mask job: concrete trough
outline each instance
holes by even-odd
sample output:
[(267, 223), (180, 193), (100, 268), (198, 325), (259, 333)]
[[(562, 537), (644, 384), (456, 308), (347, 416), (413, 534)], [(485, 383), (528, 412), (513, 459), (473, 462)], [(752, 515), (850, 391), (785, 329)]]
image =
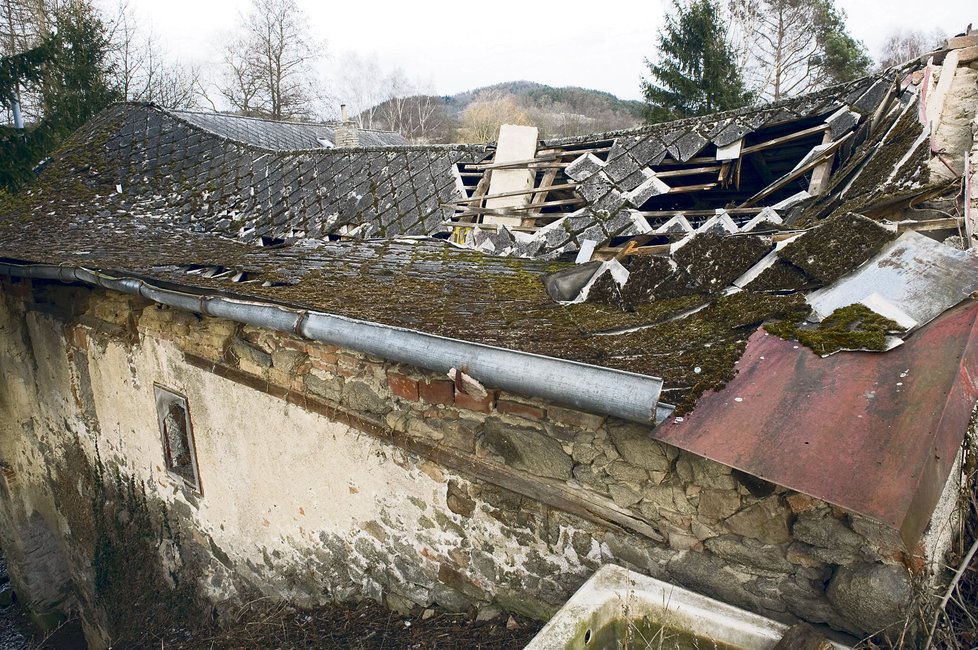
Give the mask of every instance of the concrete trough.
[[(671, 584), (607, 563), (599, 569), (567, 602), (527, 646), (525, 650), (597, 650), (607, 648), (659, 648), (666, 650), (693, 648), (763, 650), (774, 648), (789, 629), (786, 625)], [(846, 650), (847, 646), (832, 643), (833, 649)]]

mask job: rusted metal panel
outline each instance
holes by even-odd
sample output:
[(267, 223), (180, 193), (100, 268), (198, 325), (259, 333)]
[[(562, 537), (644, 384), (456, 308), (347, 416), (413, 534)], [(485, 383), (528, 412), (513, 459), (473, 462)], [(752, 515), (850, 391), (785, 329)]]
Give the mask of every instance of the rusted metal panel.
[(911, 336), (904, 346), (884, 354), (850, 353), (821, 358), (805, 347), (758, 330), (750, 340), (739, 365), (739, 374), (721, 391), (704, 395), (686, 418), (670, 420), (656, 430), (656, 438), (702, 456), (872, 518), (899, 530), (908, 546), (914, 546), (927, 525), (963, 439), (978, 392), (978, 304), (969, 301), (949, 311)]

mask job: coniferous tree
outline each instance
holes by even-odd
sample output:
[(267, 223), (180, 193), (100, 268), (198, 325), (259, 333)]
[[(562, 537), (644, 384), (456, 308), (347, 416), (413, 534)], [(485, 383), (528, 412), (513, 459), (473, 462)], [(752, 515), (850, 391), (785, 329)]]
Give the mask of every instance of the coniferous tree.
[(751, 94), (746, 90), (727, 39), (725, 25), (720, 16), (715, 0), (694, 0), (687, 4), (679, 0), (673, 0), (675, 14), (669, 16), (659, 36), (657, 61), (645, 61), (652, 78), (642, 80), (642, 90), (646, 103), (646, 120), (651, 123), (706, 114), (740, 107), (752, 101)]
[(16, 101), (20, 89), (28, 89), (38, 96), (38, 118), (24, 130), (0, 125), (0, 193), (15, 191), (34, 177), (33, 168), (76, 129), (119, 96), (110, 86), (107, 59), (109, 44), (106, 29), (94, 7), (85, 0), (69, 0), (56, 8), (49, 21), (53, 28), (31, 49), (0, 58), (0, 106), (9, 107)]

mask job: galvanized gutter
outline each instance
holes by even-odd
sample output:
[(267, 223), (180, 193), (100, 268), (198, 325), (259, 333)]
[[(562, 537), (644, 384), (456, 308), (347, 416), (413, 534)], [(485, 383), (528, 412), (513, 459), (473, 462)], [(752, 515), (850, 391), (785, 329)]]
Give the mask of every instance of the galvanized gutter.
[(117, 278), (90, 269), (41, 264), (27, 265), (0, 263), (0, 275), (67, 282), (79, 282), (145, 298), (160, 304), (223, 319), (294, 334), (313, 340), (351, 349), (438, 373), (446, 373), (452, 368), (465, 369), (466, 373), (488, 386), (523, 395), (538, 397), (557, 404), (645, 424), (659, 424), (673, 412), (673, 406), (658, 403), (663, 381), (655, 377), (476, 343), (319, 312), (213, 295), (201, 295), (159, 287), (137, 278)]

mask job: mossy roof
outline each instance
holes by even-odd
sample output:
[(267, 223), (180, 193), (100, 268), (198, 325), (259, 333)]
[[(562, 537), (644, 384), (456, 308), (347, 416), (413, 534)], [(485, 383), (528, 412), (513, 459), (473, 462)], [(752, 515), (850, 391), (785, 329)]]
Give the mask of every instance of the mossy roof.
[[(688, 282), (673, 283), (661, 299), (631, 299), (627, 307), (610, 299), (563, 307), (550, 300), (539, 278), (567, 264), (563, 262), (495, 257), (428, 238), (453, 211), (444, 205), (461, 194), (457, 165), (485, 158), (485, 146), (434, 146), (285, 151), (259, 147), (223, 137), (155, 106), (117, 103), (92, 120), (51, 157), (33, 186), (0, 202), (0, 257), (10, 260), (84, 267), (146, 278), (199, 291), (215, 291), (287, 304), (456, 338), (662, 377), (666, 386), (663, 400), (689, 407), (701, 392), (728, 380), (750, 334), (767, 318), (798, 317), (801, 297), (751, 293), (718, 299), (717, 293), (734, 275), (722, 264), (693, 259), (683, 265)], [(724, 144), (750, 129), (833, 112), (844, 106), (870, 112), (882, 102), (893, 81), (890, 77), (872, 77), (761, 109), (748, 109), (616, 134), (608, 163), (625, 161), (637, 171), (665, 151), (677, 158), (687, 157), (705, 139)], [(770, 247), (766, 241), (721, 248), (756, 259)], [(188, 267), (230, 268), (235, 273), (216, 278), (185, 272)], [(385, 238), (331, 241), (338, 234), (355, 228), (358, 235)], [(704, 304), (708, 307), (678, 320), (677, 316)], [(239, 271), (253, 282), (231, 281)], [(257, 243), (287, 243), (279, 248)]]

